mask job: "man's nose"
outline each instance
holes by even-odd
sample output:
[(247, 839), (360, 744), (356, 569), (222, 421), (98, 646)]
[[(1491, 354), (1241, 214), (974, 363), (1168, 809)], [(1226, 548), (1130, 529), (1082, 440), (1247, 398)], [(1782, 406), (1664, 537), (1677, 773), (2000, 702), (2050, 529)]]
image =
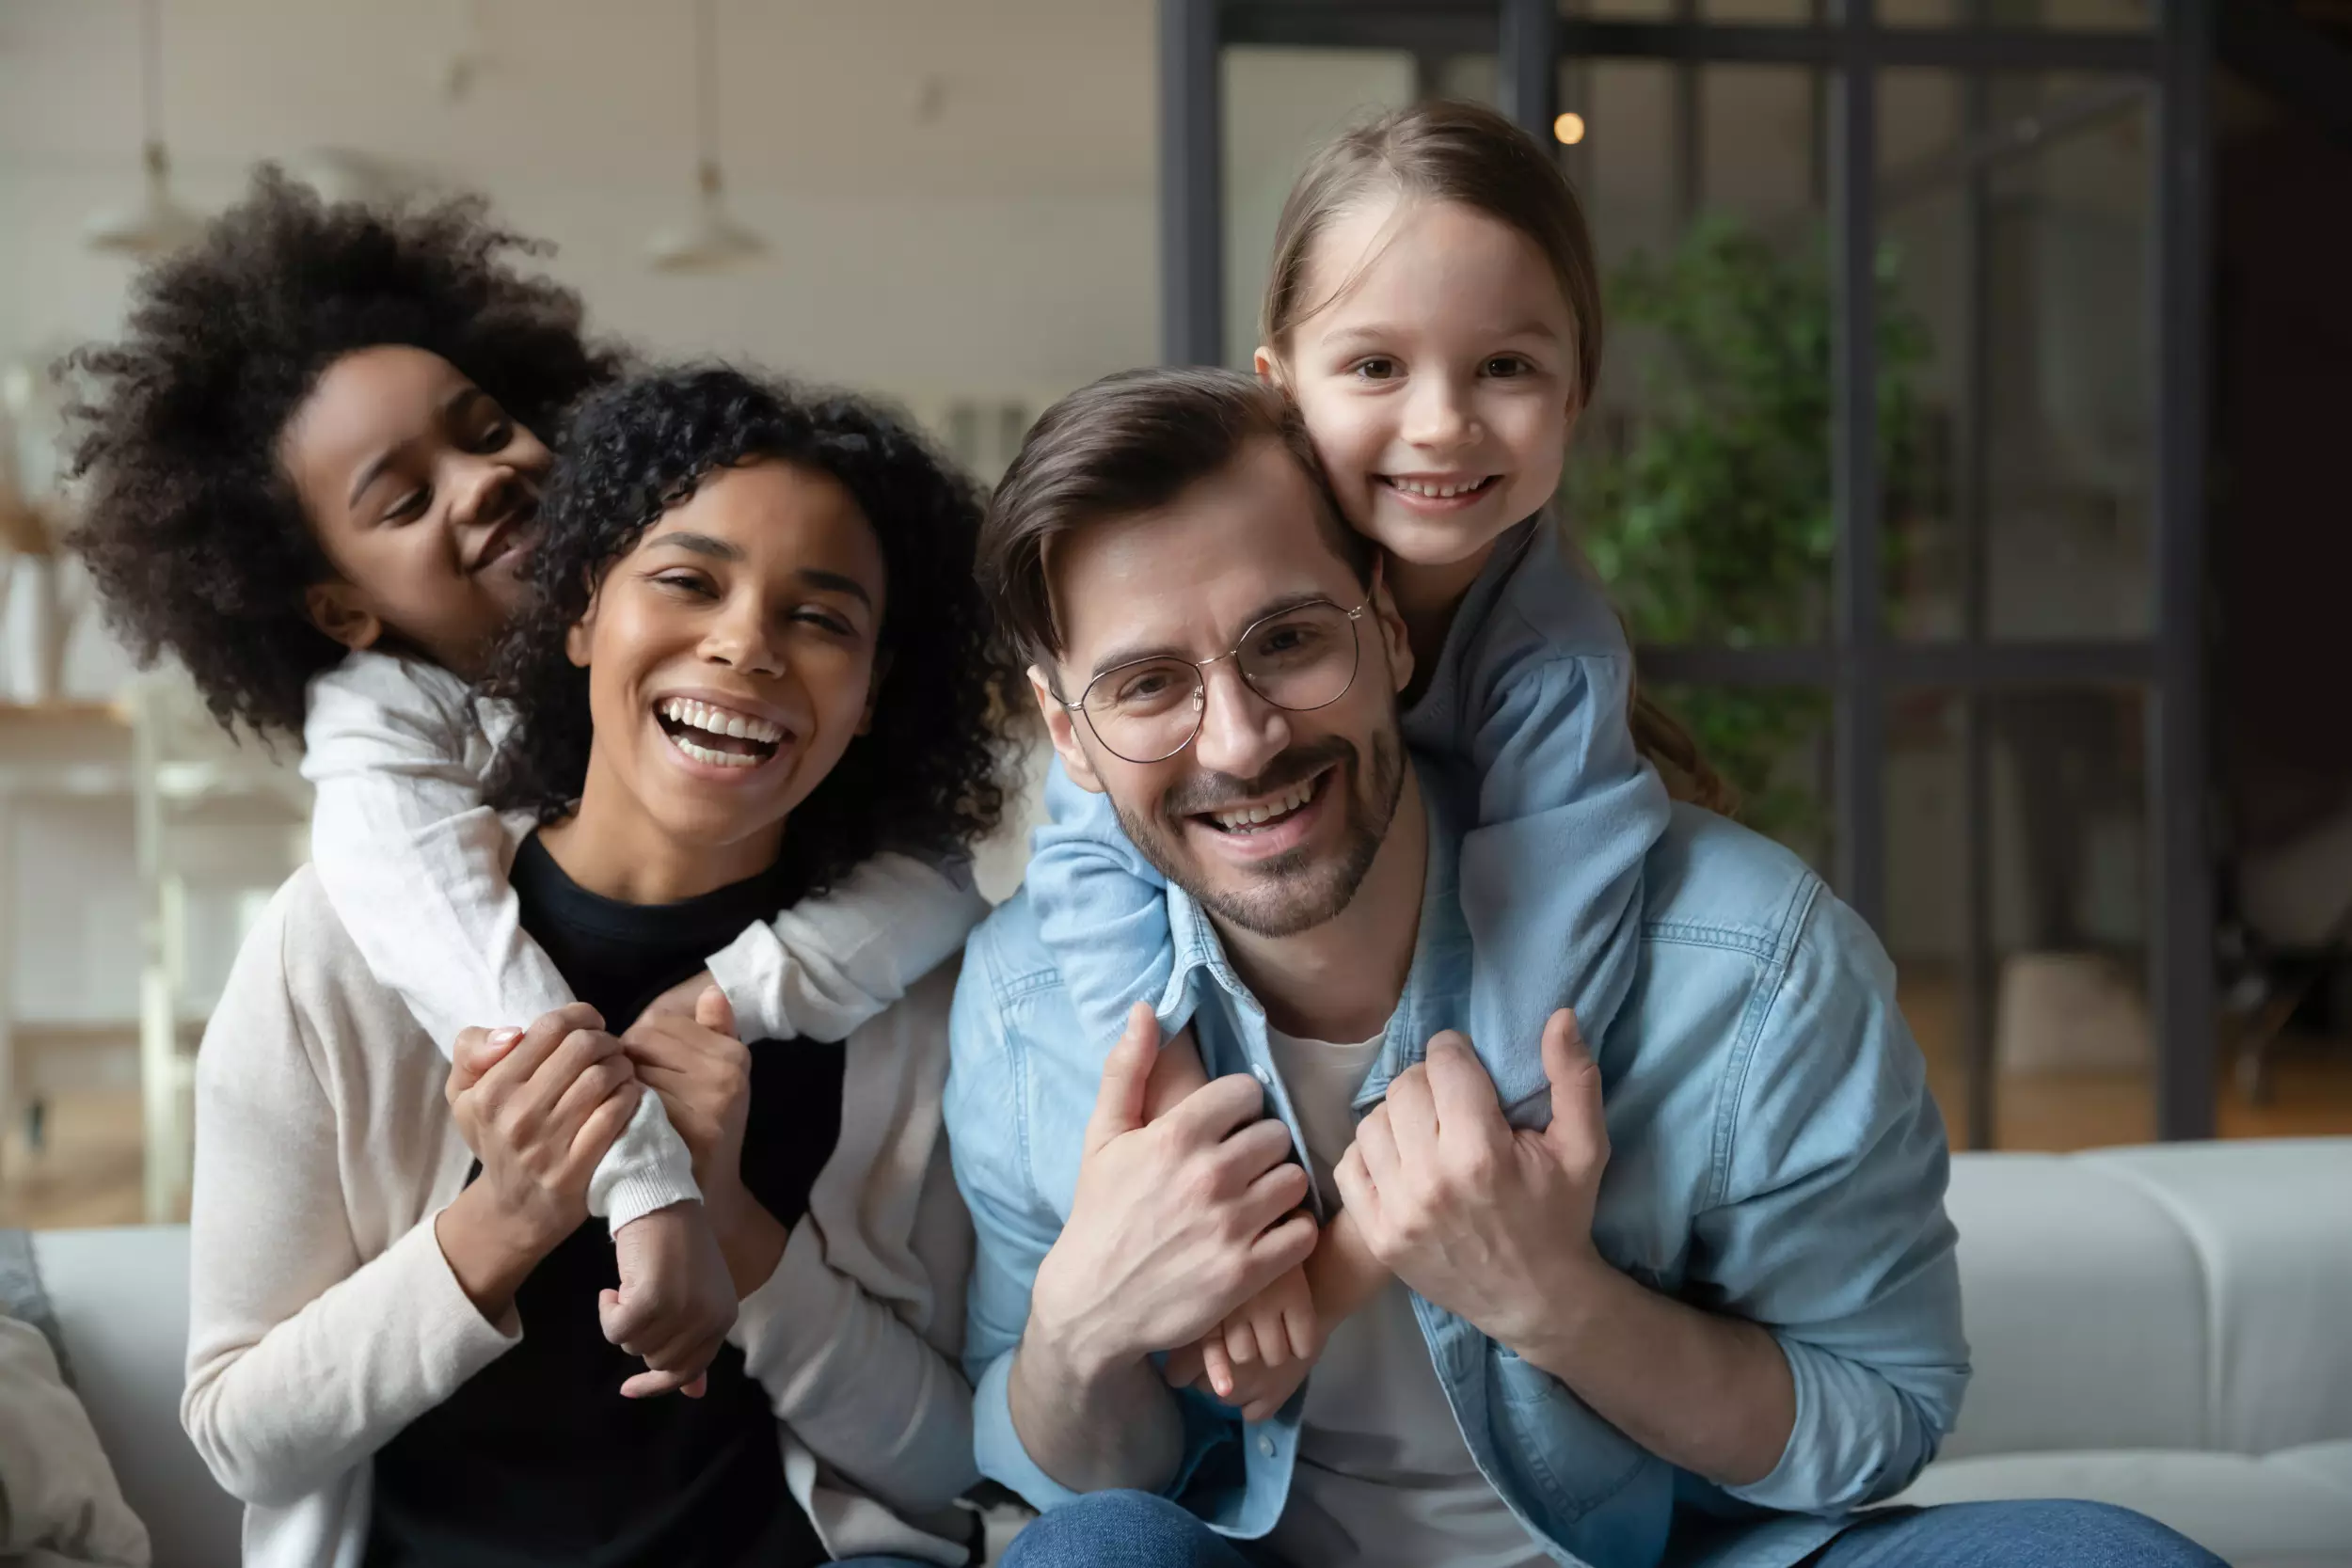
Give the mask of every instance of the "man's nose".
[(1255, 777), (1291, 743), (1287, 714), (1251, 689), (1230, 659), (1212, 665), (1204, 673), (1204, 713), (1194, 749), (1201, 768), (1238, 778)]

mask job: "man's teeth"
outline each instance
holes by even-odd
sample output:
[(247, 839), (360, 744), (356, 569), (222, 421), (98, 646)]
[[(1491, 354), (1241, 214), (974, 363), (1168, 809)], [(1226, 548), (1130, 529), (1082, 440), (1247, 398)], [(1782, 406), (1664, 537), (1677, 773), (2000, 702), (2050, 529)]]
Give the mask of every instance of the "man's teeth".
[(1268, 803), (1232, 811), (1210, 814), (1220, 827), (1232, 831), (1253, 826), (1284, 815), (1303, 805), (1313, 795), (1314, 780), (1308, 780), (1295, 785)]
[(1432, 483), (1400, 478), (1391, 478), (1388, 483), (1401, 491), (1431, 499), (1449, 499), (1476, 491), (1487, 483), (1487, 476), (1472, 481), (1446, 483)]
[(716, 735), (772, 745), (780, 743), (784, 733), (779, 727), (762, 719), (723, 710), (693, 700), (671, 699), (661, 705), (662, 716), (677, 723)]

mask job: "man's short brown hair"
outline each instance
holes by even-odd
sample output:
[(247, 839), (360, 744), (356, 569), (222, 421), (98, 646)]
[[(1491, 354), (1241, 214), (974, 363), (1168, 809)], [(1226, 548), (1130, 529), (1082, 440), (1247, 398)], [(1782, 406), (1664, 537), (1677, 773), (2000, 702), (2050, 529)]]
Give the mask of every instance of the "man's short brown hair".
[(1296, 408), (1281, 392), (1248, 375), (1211, 368), (1154, 368), (1109, 375), (1061, 399), (1040, 418), (994, 490), (978, 544), (977, 573), (1000, 625), (1025, 663), (1045, 664), (1065, 647), (1054, 612), (1046, 556), (1050, 541), (1088, 527), (1165, 507), (1190, 487), (1228, 469), (1258, 440), (1276, 441), (1290, 454), (1311, 484), (1319, 524), (1335, 552), (1369, 586), (1376, 552), (1373, 543), (1345, 525)]

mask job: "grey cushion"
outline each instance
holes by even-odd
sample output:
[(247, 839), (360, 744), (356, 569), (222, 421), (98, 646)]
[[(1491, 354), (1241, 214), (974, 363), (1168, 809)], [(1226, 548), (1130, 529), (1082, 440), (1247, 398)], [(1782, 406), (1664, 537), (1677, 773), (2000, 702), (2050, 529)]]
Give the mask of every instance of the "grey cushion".
[(67, 1387), (74, 1387), (75, 1380), (60, 1326), (45, 1291), (29, 1234), (21, 1230), (0, 1230), (0, 1312), (39, 1329), (51, 1345)]

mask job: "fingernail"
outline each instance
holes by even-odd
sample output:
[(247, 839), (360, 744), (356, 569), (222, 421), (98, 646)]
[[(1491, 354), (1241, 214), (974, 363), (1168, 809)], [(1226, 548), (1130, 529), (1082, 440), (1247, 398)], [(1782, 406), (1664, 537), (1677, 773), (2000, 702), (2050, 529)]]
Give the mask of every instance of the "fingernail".
[(493, 1047), (500, 1048), (510, 1047), (521, 1037), (522, 1030), (515, 1027), (506, 1027), (492, 1031), (487, 1037), (487, 1043)]

